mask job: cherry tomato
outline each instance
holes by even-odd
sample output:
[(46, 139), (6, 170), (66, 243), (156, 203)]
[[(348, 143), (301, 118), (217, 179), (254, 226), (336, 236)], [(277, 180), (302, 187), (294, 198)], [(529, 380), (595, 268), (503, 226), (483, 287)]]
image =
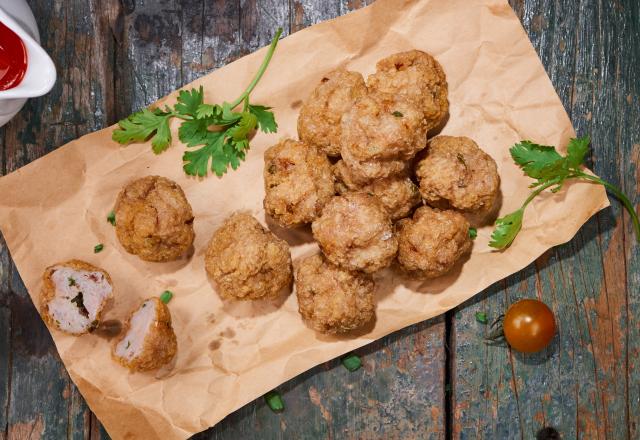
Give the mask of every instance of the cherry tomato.
[(504, 334), (507, 341), (512, 348), (520, 352), (529, 353), (540, 351), (550, 344), (556, 330), (556, 325), (553, 313), (547, 305), (540, 301), (531, 299), (523, 299), (511, 305), (505, 315), (503, 324)]

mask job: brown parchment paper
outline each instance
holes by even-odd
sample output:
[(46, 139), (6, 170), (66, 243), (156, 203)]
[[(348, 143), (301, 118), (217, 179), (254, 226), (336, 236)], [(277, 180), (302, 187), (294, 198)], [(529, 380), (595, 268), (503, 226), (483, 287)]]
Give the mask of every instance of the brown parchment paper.
[[(399, 329), (447, 311), (498, 280), (525, 267), (548, 248), (569, 240), (589, 217), (609, 204), (601, 186), (581, 183), (568, 186), (560, 194), (544, 194), (528, 208), (523, 229), (513, 246), (500, 254), (487, 247), (491, 227), (480, 229), (470, 260), (454, 274), (426, 283), (409, 282), (388, 271), (379, 275), (377, 322), (367, 333), (345, 338), (322, 337), (304, 326), (298, 314), (295, 294), (277, 303), (222, 303), (204, 273), (203, 252), (214, 229), (234, 210), (249, 210), (264, 223), (262, 170), (264, 150), (283, 136), (296, 136), (296, 117), (302, 101), (325, 72), (340, 66), (370, 74), (377, 60), (394, 52), (417, 48), (433, 53), (445, 68), (450, 88), (450, 119), (443, 133), (473, 137), (497, 162), (502, 179), (503, 213), (516, 209), (527, 196), (529, 181), (513, 163), (507, 150), (514, 142), (525, 138), (549, 145), (564, 145), (574, 133), (569, 119), (519, 21), (504, 0), (380, 0), (372, 6), (299, 32), (281, 41), (270, 67), (255, 93), (252, 101), (274, 106), (280, 128), (277, 135), (257, 134), (246, 162), (223, 178), (210, 177), (201, 181), (184, 175), (180, 160), (184, 147), (174, 140), (174, 147), (156, 157), (147, 143), (122, 147), (111, 141), (111, 128), (87, 135), (0, 179), (0, 225), (12, 256), (34, 302), (38, 304), (42, 270), (52, 263), (76, 257), (108, 269), (114, 281), (116, 302), (106, 318), (123, 319), (140, 299), (171, 289), (175, 295), (170, 305), (180, 350), (173, 365), (151, 374), (130, 374), (110, 359), (110, 343), (94, 334), (73, 338), (52, 329), (53, 338), (64, 364), (90, 406), (113, 438), (182, 439), (215, 424), (228, 414), (303, 371)], [(146, 263), (126, 253), (118, 243), (112, 226), (105, 219), (121, 187), (130, 179), (149, 174), (163, 175), (180, 183), (194, 209), (196, 237), (193, 258), (171, 263)], [(232, 100), (246, 86), (264, 56), (264, 48), (194, 82), (193, 86), (204, 85), (208, 101)], [(291, 244), (294, 259), (315, 250), (309, 232), (271, 228)], [(93, 254), (95, 243), (105, 243), (104, 252)], [(175, 92), (163, 101), (174, 102)]]

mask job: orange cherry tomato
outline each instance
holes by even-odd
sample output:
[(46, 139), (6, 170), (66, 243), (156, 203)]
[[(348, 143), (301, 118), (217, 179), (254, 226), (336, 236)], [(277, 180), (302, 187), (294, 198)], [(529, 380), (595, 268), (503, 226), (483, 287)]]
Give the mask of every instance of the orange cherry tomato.
[(523, 299), (511, 305), (508, 309), (504, 318), (503, 327), (505, 337), (510, 346), (514, 349), (520, 352), (529, 353), (537, 352), (547, 347), (553, 338), (556, 331), (556, 325), (553, 313), (547, 305), (540, 301), (531, 299)]

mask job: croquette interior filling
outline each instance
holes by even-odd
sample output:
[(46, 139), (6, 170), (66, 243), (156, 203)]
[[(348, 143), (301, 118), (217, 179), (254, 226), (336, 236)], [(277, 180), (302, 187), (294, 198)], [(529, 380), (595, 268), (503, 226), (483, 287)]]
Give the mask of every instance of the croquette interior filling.
[(112, 288), (103, 272), (78, 270), (61, 266), (54, 268), (51, 278), (55, 287), (55, 296), (48, 304), (48, 312), (62, 330), (72, 333), (81, 333), (87, 330), (95, 320), (104, 302), (112, 294)]
[(157, 313), (155, 303), (151, 298), (142, 304), (141, 306), (131, 317), (129, 330), (125, 336), (118, 344), (116, 348), (115, 354), (120, 357), (129, 361), (133, 359), (137, 356), (142, 353), (145, 337), (149, 332), (151, 325), (155, 322)]

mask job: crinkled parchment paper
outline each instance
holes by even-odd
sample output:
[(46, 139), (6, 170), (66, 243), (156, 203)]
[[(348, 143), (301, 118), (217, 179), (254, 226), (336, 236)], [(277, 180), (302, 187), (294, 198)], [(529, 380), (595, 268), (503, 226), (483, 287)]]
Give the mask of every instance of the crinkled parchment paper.
[[(305, 326), (298, 315), (295, 294), (278, 303), (222, 303), (205, 275), (203, 253), (213, 230), (234, 210), (249, 210), (263, 222), (263, 151), (283, 136), (296, 136), (296, 117), (302, 102), (324, 73), (341, 65), (370, 75), (378, 59), (395, 52), (418, 48), (434, 54), (446, 71), (450, 89), (450, 119), (443, 133), (473, 137), (497, 162), (502, 179), (503, 213), (516, 209), (527, 196), (530, 182), (511, 161), (507, 148), (524, 137), (548, 145), (564, 145), (574, 133), (568, 117), (522, 27), (505, 0), (381, 0), (368, 8), (299, 32), (282, 41), (265, 76), (254, 94), (253, 101), (274, 106), (280, 129), (277, 135), (257, 134), (246, 162), (223, 178), (210, 177), (201, 181), (185, 176), (180, 160), (184, 147), (177, 143), (161, 156), (155, 156), (147, 143), (122, 147), (111, 141), (111, 128), (87, 135), (0, 179), (0, 225), (12, 256), (34, 302), (38, 304), (43, 268), (58, 261), (77, 257), (107, 269), (114, 280), (116, 302), (107, 319), (123, 319), (140, 299), (170, 289), (176, 294), (170, 305), (180, 350), (173, 366), (148, 374), (131, 374), (110, 359), (110, 343), (95, 335), (71, 337), (52, 329), (54, 342), (74, 382), (113, 438), (182, 439), (211, 426), (231, 412), (307, 369), (411, 324), (436, 316), (462, 303), (491, 284), (525, 267), (550, 247), (568, 241), (588, 218), (609, 204), (602, 187), (584, 183), (569, 185), (559, 194), (545, 194), (528, 207), (523, 230), (511, 248), (499, 254), (487, 247), (491, 227), (480, 229), (471, 258), (456, 273), (425, 283), (409, 282), (388, 271), (379, 277), (377, 322), (367, 333), (341, 339), (317, 335)], [(106, 218), (121, 187), (132, 178), (155, 173), (175, 180), (182, 186), (195, 211), (195, 254), (188, 260), (170, 263), (146, 263), (124, 252)], [(191, 86), (204, 85), (207, 101), (231, 100), (246, 86), (264, 56), (264, 48), (200, 79)], [(288, 231), (271, 227), (291, 244), (294, 258), (316, 249), (307, 231)], [(93, 254), (95, 243), (105, 243), (104, 252)], [(176, 93), (163, 100), (174, 102)]]

